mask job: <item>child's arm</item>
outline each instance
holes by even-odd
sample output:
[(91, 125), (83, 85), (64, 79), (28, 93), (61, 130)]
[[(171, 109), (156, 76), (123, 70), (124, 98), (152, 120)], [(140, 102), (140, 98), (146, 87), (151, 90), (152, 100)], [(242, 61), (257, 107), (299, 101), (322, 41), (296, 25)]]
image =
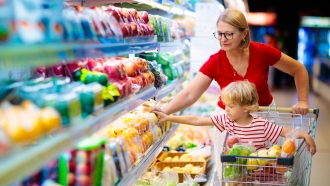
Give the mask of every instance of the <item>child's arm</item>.
[[(314, 140), (311, 136), (306, 133), (302, 132), (299, 132), (298, 140), (299, 139), (305, 139), (306, 141), (306, 146), (307, 150), (312, 154), (310, 155), (314, 155), (316, 152), (316, 145)], [(286, 137), (286, 135), (291, 129), (292, 131), (292, 129), (284, 127), (283, 128), (281, 135), (282, 137)]]
[(171, 115), (167, 115), (161, 112), (155, 111), (153, 111), (157, 116), (159, 120), (158, 123), (162, 123), (166, 121), (176, 122), (176, 123), (192, 125), (197, 126), (210, 126), (214, 125), (210, 117), (202, 117), (190, 115), (178, 116)]

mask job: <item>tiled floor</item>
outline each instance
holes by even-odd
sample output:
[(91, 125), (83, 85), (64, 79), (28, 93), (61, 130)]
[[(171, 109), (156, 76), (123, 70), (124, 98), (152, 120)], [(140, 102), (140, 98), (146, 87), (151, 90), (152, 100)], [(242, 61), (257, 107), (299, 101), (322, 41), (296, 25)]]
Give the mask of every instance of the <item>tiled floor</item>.
[[(320, 112), (317, 124), (316, 138), (317, 152), (313, 157), (312, 169), (310, 185), (313, 186), (326, 186), (330, 185), (330, 111), (330, 103), (323, 98), (315, 95), (311, 91), (309, 98), (309, 104), (311, 108), (319, 108)], [(297, 95), (295, 89), (289, 90), (284, 90), (280, 89), (282, 90), (272, 92), (277, 105), (285, 107), (291, 107), (297, 100)]]

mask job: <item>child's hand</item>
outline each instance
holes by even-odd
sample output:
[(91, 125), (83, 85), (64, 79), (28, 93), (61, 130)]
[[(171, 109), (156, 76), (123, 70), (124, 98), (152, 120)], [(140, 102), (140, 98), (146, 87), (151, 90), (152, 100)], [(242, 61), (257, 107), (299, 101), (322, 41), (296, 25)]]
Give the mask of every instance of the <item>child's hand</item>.
[(305, 139), (306, 141), (306, 147), (308, 151), (309, 151), (311, 155), (314, 155), (316, 152), (316, 145), (314, 140), (310, 135), (306, 135)]
[(162, 112), (156, 111), (151, 111), (156, 114), (158, 119), (158, 124), (160, 124), (166, 121), (167, 121), (167, 119), (168, 115), (167, 115)]

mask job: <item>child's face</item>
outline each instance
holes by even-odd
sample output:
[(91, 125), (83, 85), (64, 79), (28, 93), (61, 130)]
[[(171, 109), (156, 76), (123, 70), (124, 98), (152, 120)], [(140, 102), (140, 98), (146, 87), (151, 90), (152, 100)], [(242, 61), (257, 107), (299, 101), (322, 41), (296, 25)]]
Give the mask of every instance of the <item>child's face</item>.
[(226, 104), (225, 106), (225, 110), (228, 115), (230, 119), (235, 120), (237, 120), (241, 118), (247, 114), (246, 109), (243, 107), (237, 104)]

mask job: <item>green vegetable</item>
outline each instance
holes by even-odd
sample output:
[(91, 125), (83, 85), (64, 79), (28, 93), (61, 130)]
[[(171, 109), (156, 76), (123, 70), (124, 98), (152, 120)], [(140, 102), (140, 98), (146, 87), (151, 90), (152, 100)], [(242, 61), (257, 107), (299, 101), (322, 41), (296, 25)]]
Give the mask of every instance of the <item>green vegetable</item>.
[(194, 142), (188, 141), (186, 144), (186, 148), (192, 148), (197, 147), (197, 146)]
[[(239, 176), (240, 170), (239, 166), (235, 165), (226, 165), (223, 171), (223, 177), (227, 180), (233, 180)], [(226, 163), (229, 164), (233, 164), (231, 163)]]

